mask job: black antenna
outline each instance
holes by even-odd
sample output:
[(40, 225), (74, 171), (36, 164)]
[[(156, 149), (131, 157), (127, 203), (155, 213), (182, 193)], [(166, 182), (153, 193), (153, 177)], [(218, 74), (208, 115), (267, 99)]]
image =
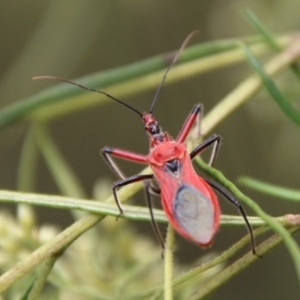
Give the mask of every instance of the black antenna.
[(165, 73), (157, 90), (153, 100), (151, 106), (149, 113), (152, 114), (155, 103), (158, 97), (160, 91), (168, 73), (178, 59), (181, 53), (187, 44), (192, 38), (195, 35), (199, 33), (199, 31), (197, 30), (189, 34), (187, 38), (184, 41), (179, 50), (172, 61)]
[(137, 110), (129, 105), (116, 98), (105, 92), (96, 90), (96, 89), (89, 88), (77, 83), (61, 78), (53, 76), (39, 76), (31, 78), (34, 80), (47, 79), (49, 79), (56, 80), (68, 83), (79, 87), (83, 89), (101, 94), (102, 94), (112, 99), (126, 107), (138, 114), (141, 118), (142, 117), (142, 113), (141, 113)]

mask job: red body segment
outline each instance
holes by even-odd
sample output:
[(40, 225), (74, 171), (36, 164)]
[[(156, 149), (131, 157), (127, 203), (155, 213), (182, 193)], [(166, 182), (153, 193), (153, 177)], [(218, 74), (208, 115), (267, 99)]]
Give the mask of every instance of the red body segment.
[[(209, 185), (200, 177), (196, 173), (194, 169), (188, 152), (184, 144), (180, 144), (174, 141), (169, 141), (157, 145), (151, 152), (149, 156), (149, 163), (158, 182), (159, 182), (161, 190), (161, 199), (166, 214), (174, 229), (186, 238), (203, 247), (209, 246), (213, 242), (213, 237), (219, 226), (220, 210), (217, 198)], [(177, 172), (171, 172), (166, 167), (166, 163), (171, 160), (178, 160)]]
[[(105, 148), (101, 151), (104, 157), (109, 164), (116, 172), (122, 180), (114, 183), (113, 190), (114, 195), (121, 214), (123, 210), (117, 194), (116, 189), (128, 184), (139, 181), (146, 181), (145, 187), (153, 225), (156, 232), (163, 247), (164, 245), (152, 212), (151, 211), (150, 191), (161, 195), (162, 204), (167, 217), (176, 231), (189, 240), (203, 247), (208, 247), (212, 242), (215, 234), (219, 227), (220, 214), (220, 210), (217, 198), (210, 186), (205, 180), (198, 176), (193, 167), (191, 159), (200, 153), (209, 146), (215, 143), (217, 149), (220, 141), (220, 137), (215, 135), (205, 141), (189, 153), (184, 142), (186, 138), (197, 118), (201, 113), (202, 104), (197, 104), (190, 113), (181, 130), (176, 141), (166, 132), (162, 130), (151, 112), (140, 114), (143, 120), (144, 127), (149, 136), (150, 152), (147, 156), (112, 148)], [(149, 164), (154, 174), (140, 175), (136, 175), (126, 178), (110, 157), (110, 155), (139, 163), (144, 163)], [(158, 189), (152, 186), (148, 181), (152, 179), (156, 179), (159, 185)], [(211, 162), (213, 162), (217, 151), (213, 149)]]
[[(164, 243), (153, 214), (150, 193), (160, 194), (164, 210), (169, 220), (177, 232), (193, 242), (203, 247), (207, 247), (212, 243), (214, 235), (219, 228), (220, 210), (217, 198), (211, 187), (217, 190), (239, 209), (249, 229), (253, 254), (255, 254), (254, 238), (250, 224), (240, 203), (220, 185), (210, 180), (199, 177), (193, 168), (191, 160), (212, 144), (213, 148), (209, 165), (213, 165), (222, 138), (215, 134), (199, 145), (189, 154), (184, 143), (198, 117), (199, 125), (202, 112), (202, 104), (196, 104), (184, 123), (176, 140), (162, 130), (153, 115), (153, 110), (160, 90), (166, 78), (168, 72), (178, 59), (179, 55), (187, 43), (196, 32), (192, 32), (186, 39), (164, 75), (153, 100), (149, 112), (142, 113), (133, 107), (105, 92), (86, 87), (74, 82), (61, 78), (50, 76), (41, 76), (34, 79), (54, 79), (72, 84), (81, 88), (102, 94), (129, 109), (141, 117), (146, 131), (149, 137), (150, 151), (148, 155), (137, 154), (132, 152), (114, 148), (106, 147), (102, 149), (101, 153), (108, 164), (116, 173), (120, 180), (114, 183), (112, 189), (115, 200), (121, 214), (124, 212), (117, 192), (118, 188), (135, 182), (144, 181), (147, 199), (150, 210), (152, 224), (163, 249)], [(131, 161), (136, 163), (149, 164), (154, 174), (142, 174), (126, 177), (116, 164), (111, 156)], [(150, 182), (154, 179), (158, 180), (159, 188), (155, 187)], [(198, 131), (200, 134), (200, 125)]]
[[(192, 164), (192, 159), (198, 155), (208, 147), (213, 145), (213, 148), (209, 165), (213, 164), (219, 147), (221, 138), (217, 135), (211, 136), (189, 153), (185, 144), (185, 140), (196, 120), (201, 114), (201, 104), (196, 104), (186, 120), (176, 140), (175, 140), (166, 132), (162, 131), (158, 123), (152, 114), (152, 110), (148, 113), (138, 114), (143, 118), (144, 127), (149, 137), (150, 151), (149, 155), (142, 155), (118, 149), (111, 148), (107, 148), (102, 149), (102, 154), (108, 163), (121, 179), (121, 180), (114, 183), (112, 190), (121, 214), (124, 213), (116, 191), (119, 187), (139, 181), (145, 181), (146, 194), (150, 211), (153, 227), (162, 246), (164, 249), (164, 243), (153, 215), (152, 206), (150, 199), (150, 193), (160, 194), (163, 207), (167, 217), (176, 231), (187, 239), (197, 244), (202, 247), (209, 247), (213, 241), (214, 236), (219, 227), (220, 217), (220, 209), (217, 197), (211, 187), (217, 190), (234, 205), (238, 208), (244, 219), (250, 233), (252, 253), (256, 255), (254, 237), (250, 224), (242, 207), (238, 200), (222, 187), (218, 184), (208, 179), (201, 178), (195, 171)], [(136, 175), (126, 178), (110, 157), (111, 155), (117, 157), (129, 160), (133, 162), (149, 164), (154, 174), (146, 174)], [(153, 178), (157, 181), (159, 188), (157, 188), (150, 183)]]

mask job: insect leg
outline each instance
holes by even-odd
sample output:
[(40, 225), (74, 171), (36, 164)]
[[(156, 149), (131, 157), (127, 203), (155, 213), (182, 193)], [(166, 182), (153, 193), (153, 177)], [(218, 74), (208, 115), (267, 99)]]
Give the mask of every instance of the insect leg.
[(123, 214), (123, 209), (117, 193), (117, 188), (130, 184), (136, 182), (142, 181), (153, 178), (153, 174), (147, 174), (145, 175), (135, 175), (121, 180), (114, 183), (112, 189), (115, 200), (120, 212), (120, 214)]
[(181, 143), (183, 143), (185, 140), (195, 122), (198, 116), (199, 130), (198, 135), (200, 132), (200, 125), (202, 112), (203, 108), (202, 104), (196, 104), (193, 109), (190, 113), (181, 129), (181, 130), (177, 137), (176, 142)]
[(206, 140), (194, 149), (190, 154), (190, 158), (192, 159), (200, 153), (205, 149), (213, 144), (214, 145), (208, 165), (211, 166), (213, 165), (217, 155), (220, 145), (221, 141), (221, 137), (220, 136), (215, 134)]
[(146, 180), (148, 181), (144, 181), (146, 197), (147, 204), (149, 208), (150, 212), (152, 226), (156, 236), (163, 250), (165, 249), (164, 239), (163, 238), (160, 230), (154, 216), (153, 211), (153, 206), (152, 204), (150, 192), (155, 193), (160, 193), (160, 189), (158, 189), (155, 187), (151, 185), (150, 181)]
[(155, 195), (159, 195), (161, 194), (161, 190), (160, 188), (155, 186), (150, 183), (149, 186), (149, 192)]
[(149, 208), (151, 218), (151, 222), (155, 233), (162, 248), (164, 250), (165, 246), (164, 245), (164, 240), (158, 226), (153, 213), (153, 207), (151, 199), (150, 192), (157, 194), (160, 194), (160, 189), (155, 187), (151, 185), (150, 181), (146, 179), (153, 179), (153, 174), (148, 174), (146, 175), (137, 175), (130, 177), (118, 182), (114, 183), (113, 188), (112, 188), (116, 203), (119, 209), (121, 214), (123, 213), (123, 210), (119, 199), (116, 190), (117, 188), (131, 183), (140, 181), (144, 181), (146, 197), (147, 204)]
[(118, 149), (106, 147), (102, 149), (101, 149), (100, 153), (101, 153), (105, 160), (108, 164), (113, 170), (115, 172), (116, 172), (119, 178), (124, 179), (126, 178), (122, 171), (120, 169), (111, 157), (112, 156), (113, 156), (131, 161), (139, 163), (147, 163), (148, 161), (146, 156), (141, 155), (134, 153)]
[(245, 212), (240, 202), (230, 193), (224, 188), (220, 185), (215, 182), (208, 179), (204, 179), (207, 183), (221, 194), (235, 206), (238, 208), (245, 221), (247, 227), (250, 235), (252, 252), (255, 255), (260, 258), (262, 258), (262, 257), (256, 254), (255, 243), (253, 232), (252, 228), (248, 220)]

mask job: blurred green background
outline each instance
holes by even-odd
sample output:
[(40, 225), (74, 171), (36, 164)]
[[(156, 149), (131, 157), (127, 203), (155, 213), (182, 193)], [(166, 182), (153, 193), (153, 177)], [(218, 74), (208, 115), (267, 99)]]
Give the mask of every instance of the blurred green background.
[[(222, 0), (208, 1), (119, 1), (83, 0), (55, 1), (9, 1), (0, 3), (1, 55), (0, 106), (5, 106), (57, 83), (50, 81), (31, 81), (32, 76), (53, 75), (70, 79), (132, 63), (162, 53), (178, 49), (186, 36), (197, 28), (201, 32), (191, 43), (196, 43), (241, 36), (251, 35), (255, 33), (242, 16), (241, 7), (250, 7), (273, 33), (282, 33), (299, 29), (299, 21), (300, 2), (296, 0), (284, 1), (226, 1)], [(224, 138), (216, 165), (228, 178), (234, 181), (241, 175), (249, 175), (262, 180), (295, 188), (299, 188), (299, 173), (298, 162), (300, 143), (299, 129), (282, 113), (266, 92), (261, 92), (214, 130)], [(140, 153), (148, 153), (148, 142), (141, 122), (134, 114), (111, 101), (106, 105), (63, 117), (51, 123), (51, 132), (60, 149), (85, 185), (87, 193), (91, 195), (95, 181), (99, 178), (107, 177), (114, 181), (114, 175), (99, 155), (99, 149), (106, 145), (127, 149)], [(253, 72), (246, 63), (211, 72), (173, 85), (164, 86), (155, 109), (155, 114), (160, 123), (170, 134), (175, 136), (195, 103), (202, 102), (207, 112), (222, 98)], [(284, 247), (280, 247), (239, 275), (209, 299), (297, 299), (298, 285), (291, 259)], [(16, 189), (17, 173), (20, 152), (27, 125), (19, 122), (0, 131), (0, 189)], [(244, 190), (262, 206), (265, 211), (274, 216), (300, 212), (295, 205)], [(222, 228), (217, 235), (214, 244), (210, 250), (221, 251), (245, 234), (245, 229)], [(59, 193), (48, 171), (41, 160), (39, 166), (37, 180), (37, 191), (43, 193)], [(64, 226), (72, 221), (71, 217), (58, 210), (40, 209), (40, 222), (60, 223)], [(183, 261), (190, 261), (205, 252), (201, 249), (179, 237), (181, 246), (175, 254)], [(148, 110), (155, 90), (132, 97), (122, 99), (141, 111)], [(298, 99), (296, 84), (287, 74), (277, 80), (282, 91), (292, 99)], [(134, 174), (143, 168), (138, 165), (120, 163), (126, 174)], [(235, 214), (234, 209), (220, 199), (222, 211)], [(152, 230), (148, 224), (137, 223), (132, 225)], [(142, 196), (138, 204), (143, 205)]]

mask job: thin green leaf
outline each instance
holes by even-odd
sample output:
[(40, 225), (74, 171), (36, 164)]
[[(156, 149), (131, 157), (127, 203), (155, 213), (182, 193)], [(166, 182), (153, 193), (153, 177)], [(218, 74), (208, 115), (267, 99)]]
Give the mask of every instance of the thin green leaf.
[(46, 260), (39, 270), (30, 287), (26, 292), (21, 299), (22, 300), (35, 300), (40, 298), (40, 294), (46, 283), (48, 276), (50, 273), (56, 261), (59, 257), (58, 255), (54, 255)]
[(91, 214), (84, 217), (63, 231), (50, 241), (39, 248), (33, 252), (13, 267), (4, 273), (0, 277), (0, 293), (4, 291), (19, 279), (29, 272), (38, 265), (45, 260), (71, 243), (75, 240), (82, 234), (88, 230), (102, 220), (104, 216), (98, 215), (93, 215)]
[[(73, 224), (44, 245), (39, 248), (9, 270), (0, 276), (0, 292), (4, 291), (19, 279), (45, 260), (65, 247), (69, 245), (82, 234), (103, 219), (104, 215), (89, 214)], [(69, 205), (69, 201), (73, 201), (74, 207), (81, 202), (93, 203), (92, 201), (86, 201), (56, 196), (46, 196), (13, 192), (5, 191), (0, 191), (0, 198), (5, 201), (10, 200), (23, 200), (22, 203), (28, 203), (28, 200), (33, 203), (38, 203), (41, 198), (45, 200), (47, 199), (48, 204), (55, 204), (55, 207), (61, 207)], [(132, 193), (136, 192), (136, 188), (132, 185), (129, 190), (127, 186), (120, 190), (120, 198), (125, 200), (125, 196), (128, 197), (132, 196)], [(106, 209), (112, 211), (114, 208), (115, 212), (114, 215), (119, 214), (116, 207), (111, 205), (107, 205), (107, 203), (94, 203), (100, 205), (103, 209), (106, 205)], [(136, 215), (140, 218), (142, 212), (135, 208)], [(159, 217), (159, 212), (155, 212), (156, 217)], [(108, 202), (113, 201), (112, 196), (108, 200)], [(127, 215), (128, 210), (126, 207), (125, 214)], [(56, 205), (58, 201), (61, 205)], [(147, 210), (148, 217), (149, 219), (149, 213)]]
[[(242, 248), (249, 243), (249, 234), (241, 239), (235, 244), (221, 254), (207, 261), (202, 263), (194, 268), (178, 276), (174, 279), (172, 284), (173, 288), (185, 283), (194, 278), (201, 275), (201, 274), (210, 269), (225, 262), (234, 255)], [(130, 300), (144, 299), (148, 299), (148, 297), (154, 294), (159, 295), (163, 294), (164, 287), (161, 285), (150, 289), (137, 294), (138, 295), (131, 296)], [(255, 237), (259, 236), (267, 231), (267, 228), (264, 226), (255, 230), (254, 233)], [(252, 254), (250, 254), (255, 258), (258, 258)]]
[[(257, 261), (257, 257), (256, 257), (250, 253), (248, 253), (239, 259), (222, 271), (217, 275), (206, 283), (204, 287), (198, 290), (198, 292), (191, 295), (190, 300), (198, 300), (203, 299), (212, 293), (218, 288), (224, 284), (255, 261)], [(264, 254), (272, 249), (279, 244), (282, 240), (281, 236), (277, 235), (273, 235), (273, 236), (269, 238), (258, 246), (257, 248), (260, 253)], [(300, 230), (299, 226), (288, 229), (289, 234), (295, 234)]]
[[(17, 102), (0, 110), (0, 128), (17, 121), (26, 118), (44, 120), (49, 120), (82, 109), (87, 108), (92, 106), (109, 100), (96, 94), (87, 92), (66, 84), (60, 84)], [(170, 54), (163, 54), (134, 64), (107, 71), (94, 74), (75, 79), (75, 81), (88, 87), (108, 91), (115, 96), (119, 96), (123, 98), (151, 88), (156, 88), (161, 80), (164, 71), (170, 60)], [(238, 40), (231, 39), (226, 41), (213, 42), (197, 45), (186, 49), (183, 53), (177, 67), (174, 67), (166, 83), (167, 84), (183, 78), (221, 67), (227, 66), (245, 59), (237, 45)], [(267, 53), (268, 47), (254, 37), (244, 40), (251, 45), (251, 49), (257, 54)], [(285, 45), (289, 42), (292, 35), (278, 37), (279, 43)], [(182, 65), (187, 68), (177, 68)]]
[(297, 275), (300, 282), (300, 250), (298, 245), (294, 239), (290, 235), (286, 229), (276, 220), (262, 210), (252, 199), (248, 197), (244, 194), (231, 182), (227, 180), (223, 174), (219, 171), (211, 167), (206, 164), (198, 157), (194, 160), (196, 160), (202, 170), (211, 176), (220, 183), (226, 188), (238, 199), (249, 207), (270, 226), (276, 233), (280, 235), (291, 256), (294, 263)]
[(18, 190), (25, 191), (33, 191), (35, 184), (35, 177), (37, 158), (38, 151), (37, 150), (37, 146), (35, 142), (35, 139), (33, 131), (33, 127), (30, 127), (26, 135), (21, 152), (19, 165), (18, 172), (18, 180), (17, 184)]
[[(263, 84), (261, 80), (255, 75), (251, 76), (242, 82), (232, 91), (226, 96), (210, 111), (206, 114), (201, 125), (201, 133), (205, 135), (210, 132), (213, 128), (228, 116), (235, 110), (244, 103), (248, 100), (256, 93), (260, 90)], [(300, 44), (298, 41), (300, 35), (295, 35), (293, 40), (295, 41), (289, 45), (284, 51), (273, 58), (265, 64), (265, 69), (269, 76), (276, 76), (286, 70), (291, 64), (297, 60), (300, 54)], [(197, 133), (195, 128), (190, 136), (193, 136)]]
[(253, 26), (255, 30), (261, 34), (268, 43), (274, 50), (279, 51), (281, 50), (281, 48), (273, 37), (271, 33), (263, 24), (259, 19), (253, 12), (253, 11), (248, 8), (243, 8), (242, 11), (244, 16), (249, 23)]
[[(90, 200), (77, 199), (66, 197), (50, 195), (36, 194), (25, 193), (0, 190), (0, 202), (7, 203), (24, 204), (55, 208), (59, 209), (78, 210), (96, 214), (106, 215), (116, 217), (125, 218), (123, 219), (145, 221), (150, 222), (151, 220), (148, 207), (146, 208), (135, 206), (123, 205), (124, 210), (124, 214), (120, 216), (120, 213), (115, 203), (109, 203)], [(243, 217), (222, 215), (221, 220), (221, 224), (225, 226), (231, 225), (234, 226), (244, 226), (244, 222)], [(164, 212), (157, 209), (153, 209), (154, 214), (157, 222), (167, 223), (167, 219)], [(265, 225), (264, 221), (257, 217), (249, 217), (250, 223), (254, 226)], [(278, 218), (279, 221), (285, 223), (284, 218)]]
[(78, 178), (69, 165), (60, 153), (54, 142), (51, 138), (47, 131), (46, 127), (41, 124), (36, 126), (34, 131), (36, 139), (36, 142), (38, 146), (57, 185), (60, 189), (63, 194), (71, 197), (80, 198), (86, 198), (85, 193), (83, 188)]
[(244, 44), (242, 44), (242, 48), (245, 53), (248, 60), (251, 66), (258, 74), (272, 97), (287, 116), (299, 126), (300, 126), (300, 114), (292, 105), (281, 93), (270, 76), (266, 73), (259, 61), (256, 58), (251, 52), (249, 48)]
[[(209, 285), (205, 281), (205, 285), (200, 285), (198, 293), (193, 294), (193, 299), (203, 299), (204, 295), (207, 295), (213, 292), (227, 281), (253, 263), (257, 261), (263, 263), (258, 257), (249, 252), (248, 253), (224, 270), (212, 278), (208, 281)], [(185, 283), (194, 278), (203, 275), (204, 272), (226, 261), (234, 255), (250, 241), (249, 235), (248, 234), (235, 244), (218, 256), (215, 257), (206, 262), (202, 263), (189, 271), (180, 275), (175, 279), (173, 281), (173, 288)], [(258, 252), (264, 255), (270, 252), (275, 246), (279, 245), (282, 241), (281, 237), (277, 235), (274, 235), (259, 245), (257, 247)], [(163, 286), (160, 285), (130, 297), (130, 300), (139, 299), (149, 299), (149, 296), (156, 294), (160, 295), (163, 291)], [(254, 236), (257, 237), (267, 232), (269, 230), (265, 225), (254, 230)], [(300, 226), (295, 226), (289, 229), (290, 234), (295, 234), (300, 230)], [(199, 292), (203, 297), (199, 297)], [(233, 268), (231, 273), (231, 268)]]
[(238, 182), (247, 187), (256, 191), (261, 192), (261, 193), (291, 201), (300, 202), (300, 190), (292, 189), (272, 184), (257, 180), (253, 178), (244, 176), (244, 177), (239, 177)]
[[(279, 52), (283, 50), (281, 46), (277, 43), (276, 39), (274, 38), (272, 34), (263, 24), (254, 13), (250, 9), (246, 8), (245, 7), (242, 11), (245, 17), (249, 23), (253, 26), (255, 30), (261, 34), (269, 45), (273, 49), (277, 52)], [(299, 67), (295, 61), (291, 66), (291, 68), (294, 73), (299, 80), (300, 78), (300, 71)]]

